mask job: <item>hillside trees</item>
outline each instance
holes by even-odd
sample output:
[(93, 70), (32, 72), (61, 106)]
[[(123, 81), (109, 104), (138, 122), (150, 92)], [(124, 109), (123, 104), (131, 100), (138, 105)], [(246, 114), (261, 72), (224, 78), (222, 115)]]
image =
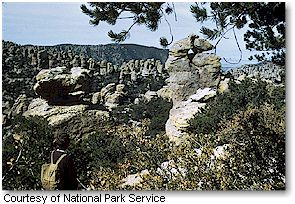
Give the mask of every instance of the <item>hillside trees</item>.
[[(224, 38), (226, 33), (230, 31), (234, 33), (235, 39), (238, 43), (235, 31), (237, 29), (246, 28), (247, 30), (243, 37), (246, 44), (246, 49), (253, 51), (266, 51), (261, 54), (256, 54), (250, 58), (262, 61), (270, 57), (273, 62), (283, 65), (285, 64), (285, 2), (212, 2), (210, 3), (197, 3), (191, 6), (190, 11), (198, 22), (203, 23), (211, 20), (215, 25), (213, 28), (202, 26), (199, 32), (210, 40), (217, 40), (216, 46)], [(115, 33), (110, 30), (108, 34), (115, 42), (122, 42), (128, 37), (133, 26), (138, 25), (145, 25), (149, 30), (153, 31), (157, 30), (161, 20), (164, 20), (170, 25), (165, 16), (173, 13), (176, 15), (174, 8), (174, 4), (154, 2), (144, 3), (97, 3), (89, 3), (90, 8), (83, 4), (81, 10), (91, 18), (90, 24), (97, 25), (101, 22), (104, 21), (112, 25), (116, 24), (118, 20), (129, 18), (133, 18), (133, 24), (127, 29), (119, 33)], [(173, 37), (171, 33), (172, 38), (170, 42), (163, 36), (160, 40), (161, 45), (165, 47), (172, 43)], [(124, 14), (129, 12), (130, 16), (124, 16)]]

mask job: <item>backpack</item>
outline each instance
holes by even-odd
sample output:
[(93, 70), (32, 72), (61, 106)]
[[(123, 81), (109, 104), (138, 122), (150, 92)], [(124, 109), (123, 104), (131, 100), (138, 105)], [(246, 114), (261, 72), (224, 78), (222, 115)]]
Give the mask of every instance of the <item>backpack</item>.
[(51, 163), (43, 164), (41, 168), (41, 181), (42, 185), (45, 190), (56, 190), (58, 185), (60, 182), (60, 178), (58, 178), (58, 171), (59, 173), (58, 165), (61, 161), (66, 155), (67, 154), (62, 154), (55, 164), (53, 162), (53, 152), (52, 150), (51, 157)]

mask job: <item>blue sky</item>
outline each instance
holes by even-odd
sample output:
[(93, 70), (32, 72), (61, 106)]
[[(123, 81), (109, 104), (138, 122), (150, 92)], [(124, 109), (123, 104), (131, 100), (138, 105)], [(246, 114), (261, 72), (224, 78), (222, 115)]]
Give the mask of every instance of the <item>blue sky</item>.
[[(11, 2), (2, 4), (2, 38), (19, 44), (52, 45), (67, 43), (76, 44), (90, 44), (92, 45), (113, 43), (107, 35), (107, 33), (111, 29), (118, 32), (132, 24), (132, 21), (120, 20), (115, 26), (111, 26), (103, 22), (97, 26), (93, 26), (89, 24), (89, 17), (82, 13), (80, 7), (81, 3), (58, 3), (54, 2), (46, 3), (23, 3)], [(172, 14), (167, 18), (171, 25), (175, 41), (182, 39), (192, 33), (200, 35), (199, 31), (202, 25), (195, 20), (190, 12), (190, 8), (191, 2), (183, 3), (179, 2), (174, 4), (177, 14), (177, 22)], [(160, 47), (159, 42), (160, 37), (165, 36), (169, 39), (169, 27), (164, 20), (156, 32), (152, 32), (143, 26), (137, 26), (132, 29), (130, 38), (123, 43), (132, 43), (156, 47)], [(239, 52), (234, 40), (233, 36), (228, 40), (223, 40), (220, 44), (217, 50), (218, 55), (232, 61), (237, 61), (239, 57)], [(243, 41), (243, 31), (237, 33), (243, 52), (243, 60), (246, 60), (250, 53), (246, 51)]]

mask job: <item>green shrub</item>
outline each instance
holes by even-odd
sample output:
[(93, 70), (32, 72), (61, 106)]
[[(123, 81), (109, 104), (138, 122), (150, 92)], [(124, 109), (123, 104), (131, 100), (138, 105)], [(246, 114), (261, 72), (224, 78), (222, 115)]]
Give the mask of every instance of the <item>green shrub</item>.
[(21, 117), (17, 117), (12, 122), (11, 127), (15, 127), (14, 132), (4, 132), (5, 138), (4, 136), (2, 147), (2, 166), (4, 179), (2, 179), (3, 189), (8, 190), (18, 190), (41, 189), (40, 175), (41, 165), (48, 162), (49, 156), (52, 149), (52, 129), (50, 129), (46, 121), (41, 118), (35, 118), (31, 121)]
[[(179, 167), (186, 169), (185, 176), (176, 176), (172, 179), (168, 179), (158, 174), (155, 169), (151, 170), (151, 174), (145, 178), (142, 189), (168, 190), (281, 190), (285, 189), (285, 132), (284, 107), (279, 111), (274, 109), (274, 105), (265, 104), (256, 108), (249, 108), (244, 111), (240, 111), (224, 124), (220, 124), (221, 128), (218, 132), (209, 134), (198, 134), (190, 137), (183, 143), (172, 151), (169, 158), (176, 162)], [(228, 145), (225, 156), (216, 158), (212, 160), (213, 150), (219, 145), (224, 145)], [(201, 154), (197, 154), (196, 149), (201, 149)]]
[(150, 130), (146, 133), (153, 136), (154, 136), (159, 133), (165, 131), (165, 124), (169, 117), (169, 112), (172, 107), (172, 103), (164, 99), (160, 98), (155, 98), (148, 102), (142, 102), (139, 104), (131, 104), (119, 107), (113, 111), (113, 116), (115, 119), (117, 123), (122, 124), (122, 123), (127, 124), (131, 121), (140, 121), (144, 119), (150, 119), (150, 124), (148, 128)]
[(266, 102), (270, 104), (274, 104), (277, 109), (285, 104), (285, 91), (284, 87), (277, 87), (270, 85), (266, 82), (260, 79), (256, 79), (256, 83), (251, 79), (247, 78), (240, 83), (242, 84), (237, 84), (231, 80), (229, 86), (230, 92), (222, 94), (218, 94), (214, 100), (208, 102), (206, 106), (200, 114), (196, 115), (193, 119), (189, 121), (190, 126), (189, 131), (193, 133), (202, 133), (206, 134), (218, 131), (220, 127), (217, 125), (222, 121), (226, 121), (232, 118), (233, 115), (239, 111), (245, 110), (249, 107), (258, 107)]

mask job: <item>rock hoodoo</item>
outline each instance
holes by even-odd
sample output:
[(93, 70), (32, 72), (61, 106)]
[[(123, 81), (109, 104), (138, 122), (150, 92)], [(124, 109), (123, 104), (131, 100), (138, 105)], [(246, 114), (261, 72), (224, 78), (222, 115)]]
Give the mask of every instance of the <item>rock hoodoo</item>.
[(220, 58), (213, 54), (203, 52), (213, 49), (213, 47), (210, 43), (205, 40), (201, 39), (196, 35), (191, 35), (186, 38), (175, 43), (170, 50), (168, 58), (166, 62), (165, 66), (169, 74), (169, 78), (167, 79), (168, 85), (166, 88), (172, 90), (173, 92), (172, 98), (173, 102), (187, 100), (190, 95), (195, 94), (197, 89), (202, 88), (211, 87), (215, 88), (219, 82), (220, 78), (220, 71), (221, 67)]
[(166, 124), (166, 133), (169, 137), (169, 138), (177, 143), (180, 142), (183, 137), (187, 135), (185, 131), (188, 126), (189, 126), (188, 121), (206, 105), (205, 101), (216, 94), (217, 87), (220, 81), (221, 67), (220, 58), (214, 54), (207, 53), (205, 52), (214, 48), (208, 41), (201, 39), (196, 35), (193, 34), (184, 39), (177, 42), (173, 45), (169, 52), (169, 55), (165, 65), (170, 77), (166, 81), (168, 82), (167, 86), (158, 91), (158, 94), (173, 101), (173, 107), (170, 111), (169, 119)]

